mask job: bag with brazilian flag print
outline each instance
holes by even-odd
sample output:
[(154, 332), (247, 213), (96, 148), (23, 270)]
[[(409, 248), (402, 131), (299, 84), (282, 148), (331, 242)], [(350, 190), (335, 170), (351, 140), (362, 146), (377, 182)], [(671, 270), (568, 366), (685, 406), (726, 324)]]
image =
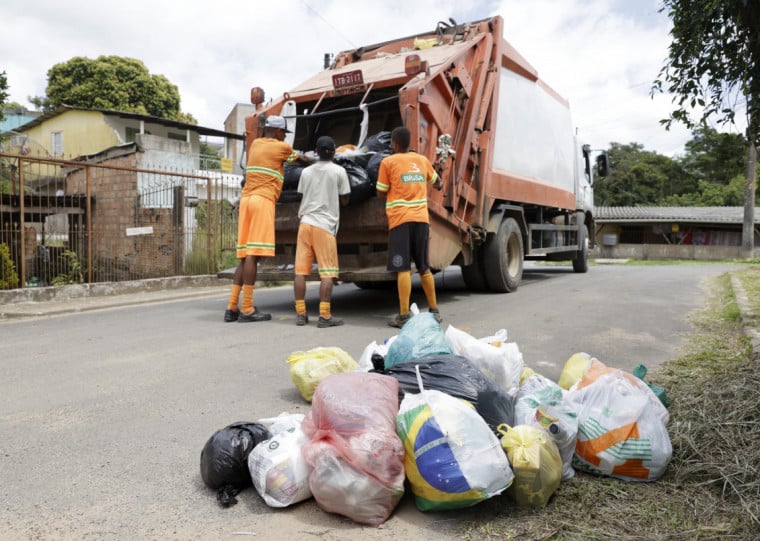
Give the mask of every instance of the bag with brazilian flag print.
[(435, 390), (423, 390), (418, 394), (406, 394), (400, 406), (396, 424), (398, 434), (404, 445), (405, 450), (404, 467), (414, 495), (417, 507), (422, 511), (436, 511), (468, 507), (499, 494), (509, 487), (515, 477), (499, 441), (486, 423), (469, 403)]

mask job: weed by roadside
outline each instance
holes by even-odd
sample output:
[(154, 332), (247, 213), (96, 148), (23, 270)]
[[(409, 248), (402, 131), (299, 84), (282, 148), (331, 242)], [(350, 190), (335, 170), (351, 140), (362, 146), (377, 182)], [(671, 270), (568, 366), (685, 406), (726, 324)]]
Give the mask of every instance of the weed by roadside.
[[(750, 361), (750, 345), (741, 328), (738, 308), (727, 274), (707, 282), (708, 297), (705, 307), (690, 316), (694, 331), (680, 357), (649, 373), (646, 380), (665, 387), (671, 404), (669, 430), (673, 447), (673, 456), (665, 477), (654, 483), (631, 483), (579, 473), (571, 480), (562, 484), (545, 509), (519, 509), (504, 495), (481, 503), (461, 525), (461, 537), (466, 540), (514, 539), (563, 541), (568, 540), (756, 540), (760, 524), (760, 363)], [(752, 302), (760, 314), (760, 266), (735, 271)]]

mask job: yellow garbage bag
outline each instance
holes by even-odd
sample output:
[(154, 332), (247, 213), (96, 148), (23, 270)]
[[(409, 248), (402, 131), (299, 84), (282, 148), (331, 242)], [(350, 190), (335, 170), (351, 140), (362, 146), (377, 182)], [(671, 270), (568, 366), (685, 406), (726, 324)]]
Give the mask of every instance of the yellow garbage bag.
[(547, 433), (539, 428), (527, 425), (517, 425), (513, 429), (502, 423), (497, 430), (502, 434), (501, 444), (507, 455), (515, 476), (514, 481), (507, 491), (519, 506), (539, 508), (545, 507), (549, 500), (560, 484), (562, 473), (562, 461), (557, 446)]
[(286, 361), (289, 366), (290, 374), (292, 380), (305, 400), (311, 402), (315, 390), (320, 381), (329, 375), (357, 370), (360, 365), (345, 351), (338, 347), (320, 347), (305, 351), (297, 351), (290, 354)]
[(438, 39), (436, 38), (420, 39), (422, 38), (415, 38), (413, 45), (415, 49), (420, 50), (428, 49), (438, 45)]

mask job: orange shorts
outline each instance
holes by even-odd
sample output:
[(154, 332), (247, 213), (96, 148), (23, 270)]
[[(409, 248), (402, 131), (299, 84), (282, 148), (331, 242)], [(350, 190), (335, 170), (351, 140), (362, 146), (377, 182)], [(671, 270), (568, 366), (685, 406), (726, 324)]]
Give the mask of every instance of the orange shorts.
[(295, 260), (295, 274), (307, 276), (310, 274), (315, 258), (318, 264), (318, 271), (320, 278), (338, 278), (339, 270), (336, 237), (324, 229), (301, 222), (299, 227)]
[(236, 254), (239, 259), (249, 255), (267, 257), (273, 257), (275, 253), (275, 202), (259, 195), (251, 195), (242, 198), (240, 203), (238, 223), (238, 236), (236, 248)]

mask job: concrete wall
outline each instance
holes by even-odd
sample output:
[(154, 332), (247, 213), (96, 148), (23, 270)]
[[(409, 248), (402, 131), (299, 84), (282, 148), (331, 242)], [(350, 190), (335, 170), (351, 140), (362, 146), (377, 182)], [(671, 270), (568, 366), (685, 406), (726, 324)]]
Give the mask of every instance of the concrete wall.
[[(688, 260), (710, 260), (737, 259), (743, 258), (740, 246), (715, 246), (691, 245), (644, 244), (619, 244), (611, 246), (597, 245), (590, 255), (596, 258), (655, 260), (673, 259)], [(755, 251), (756, 256), (760, 254), (760, 250), (756, 246)]]

